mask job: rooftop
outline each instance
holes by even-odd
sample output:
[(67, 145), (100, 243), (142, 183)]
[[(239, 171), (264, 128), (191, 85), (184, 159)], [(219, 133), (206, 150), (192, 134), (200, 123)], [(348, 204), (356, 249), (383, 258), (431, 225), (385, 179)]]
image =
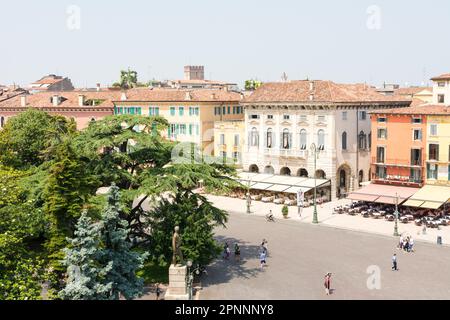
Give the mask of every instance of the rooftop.
[(432, 78), (430, 79), (434, 81), (439, 80), (450, 80), (450, 73), (444, 73), (446, 74), (442, 74), (438, 76)]
[(270, 83), (265, 83), (242, 102), (247, 103), (267, 103), (304, 102), (311, 103), (318, 102), (339, 103), (374, 102), (409, 102), (412, 100), (399, 96), (386, 96), (377, 92), (376, 89), (366, 84), (338, 84), (331, 81), (315, 80), (299, 80), (295, 81)]
[[(185, 89), (161, 89), (157, 88), (153, 89), (145, 88), (134, 88), (125, 92), (126, 97), (126, 101), (139, 101), (176, 102), (184, 101), (205, 102), (239, 102), (242, 96), (238, 93), (224, 90), (202, 89), (195, 89), (191, 90)], [(122, 100), (120, 98), (114, 101)]]
[(424, 104), (420, 104), (422, 105), (417, 105), (405, 108), (389, 109), (377, 110), (369, 113), (376, 114), (393, 114), (416, 115), (450, 115), (450, 106), (448, 105)]

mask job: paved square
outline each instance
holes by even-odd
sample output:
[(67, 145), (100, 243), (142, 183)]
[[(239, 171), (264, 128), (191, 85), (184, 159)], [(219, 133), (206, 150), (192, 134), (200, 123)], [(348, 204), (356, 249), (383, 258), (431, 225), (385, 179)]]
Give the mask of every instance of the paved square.
[[(416, 241), (414, 253), (405, 253), (396, 249), (396, 240), (392, 237), (338, 229), (323, 225), (318, 226), (286, 220), (278, 220), (274, 223), (265, 222), (264, 217), (239, 213), (231, 213), (227, 229), (217, 229), (216, 234), (220, 241), (229, 241), (231, 248), (236, 241), (240, 243), (242, 262), (235, 262), (233, 254), (229, 261), (218, 259), (208, 269), (208, 275), (202, 279), (203, 289), (200, 294), (200, 299), (249, 299), (254, 300), (275, 299), (450, 299), (450, 248)], [(381, 290), (368, 290), (367, 281), (370, 276), (366, 269), (371, 266), (378, 266), (381, 271)], [(258, 259), (259, 245), (264, 237), (268, 240), (269, 255), (266, 268), (261, 272)], [(324, 295), (323, 278), (326, 272), (333, 272), (332, 287), (336, 291), (330, 296)], [(391, 271), (391, 255), (397, 252), (399, 271)]]

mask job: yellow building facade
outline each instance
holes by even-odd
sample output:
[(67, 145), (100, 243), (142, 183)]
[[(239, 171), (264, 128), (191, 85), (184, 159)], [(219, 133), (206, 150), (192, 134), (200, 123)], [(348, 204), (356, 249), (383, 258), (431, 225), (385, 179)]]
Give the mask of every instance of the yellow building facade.
[(427, 135), (426, 158), (426, 168), (427, 172), (426, 177), (426, 183), (429, 184), (450, 185), (450, 115), (427, 115)]
[(227, 163), (233, 163), (238, 167), (242, 167), (242, 154), (243, 146), (245, 142), (245, 124), (243, 120), (235, 121), (219, 121), (215, 122), (214, 131), (214, 156), (226, 159)]
[(241, 120), (244, 116), (242, 108), (240, 105), (241, 95), (235, 92), (229, 92), (225, 90), (203, 90), (199, 89), (189, 90), (157, 89), (152, 89), (133, 89), (123, 93), (120, 101), (114, 101), (114, 114), (132, 114), (154, 116), (160, 116), (166, 119), (169, 123), (169, 129), (162, 134), (169, 139), (175, 141), (198, 144), (206, 155), (214, 155), (214, 122), (221, 121)]

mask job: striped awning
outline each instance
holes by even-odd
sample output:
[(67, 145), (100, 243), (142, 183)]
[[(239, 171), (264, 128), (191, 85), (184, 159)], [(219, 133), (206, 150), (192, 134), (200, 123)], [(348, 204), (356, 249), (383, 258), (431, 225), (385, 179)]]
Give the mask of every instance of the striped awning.
[(403, 204), (406, 206), (417, 207), (421, 208), (434, 209), (438, 209), (444, 204), (448, 202), (450, 198), (450, 187), (446, 186), (426, 185), (411, 197), (408, 201)]
[(398, 196), (398, 204), (400, 204), (409, 198), (419, 190), (419, 188), (404, 187), (398, 186), (394, 186), (378, 184), (371, 184), (349, 194), (348, 198), (354, 200), (380, 203), (391, 204), (395, 204)]

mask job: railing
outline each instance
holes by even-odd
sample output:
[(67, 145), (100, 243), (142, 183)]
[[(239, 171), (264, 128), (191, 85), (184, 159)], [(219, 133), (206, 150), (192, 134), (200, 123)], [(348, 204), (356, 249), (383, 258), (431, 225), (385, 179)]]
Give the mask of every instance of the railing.
[(264, 150), (264, 154), (267, 155), (271, 156), (290, 157), (297, 157), (305, 159), (308, 157), (308, 151), (306, 150), (292, 149), (287, 149), (269, 148), (265, 148)]
[(376, 157), (372, 157), (372, 164), (378, 164), (386, 166), (410, 167), (423, 167), (424, 165), (424, 161), (422, 160), (415, 160), (411, 159), (408, 161), (409, 160), (389, 159), (379, 159)]

